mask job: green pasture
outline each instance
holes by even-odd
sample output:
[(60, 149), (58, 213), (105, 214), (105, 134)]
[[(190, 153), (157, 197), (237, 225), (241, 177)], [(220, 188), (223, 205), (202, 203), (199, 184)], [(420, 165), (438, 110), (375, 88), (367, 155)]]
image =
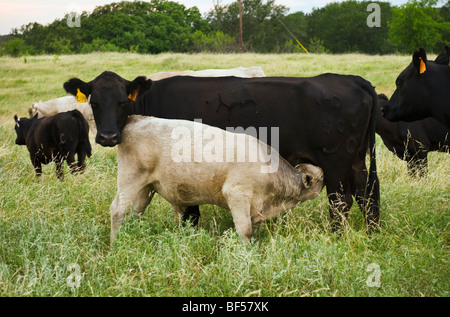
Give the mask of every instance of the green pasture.
[(83, 175), (71, 175), (66, 165), (64, 182), (57, 180), (54, 163), (44, 166), (42, 178), (36, 179), (26, 147), (14, 145), (15, 136), (13, 115), (26, 116), (32, 102), (66, 96), (62, 84), (74, 75), (88, 82), (105, 70), (113, 71), (129, 80), (156, 72), (256, 66), (261, 66), (268, 76), (312, 76), (326, 72), (359, 75), (372, 82), (378, 93), (393, 94), (395, 77), (410, 61), (410, 56), (328, 55), (286, 54), (282, 55), (238, 54), (175, 54), (145, 55), (121, 53), (98, 53), (85, 55), (39, 56), (14, 58), (0, 57), (0, 296), (326, 296), (450, 296), (450, 155), (443, 153), (430, 153), (429, 158), (429, 172), (427, 177), (420, 179), (409, 177), (405, 163), (391, 153), (377, 136), (377, 160), (381, 189), (381, 229), (379, 233), (367, 235), (362, 215), (356, 204), (352, 207), (348, 223), (340, 233), (331, 233), (327, 198), (325, 189), (316, 200), (306, 202), (275, 220), (268, 221), (259, 226), (251, 242), (244, 246), (235, 231), (230, 212), (214, 206), (201, 206), (201, 218), (198, 230), (176, 222), (170, 205), (160, 197), (155, 198), (140, 221), (130, 216), (125, 222), (114, 245), (109, 244), (110, 223), (109, 207), (116, 193), (117, 148), (104, 148), (95, 144), (92, 135), (93, 154)]

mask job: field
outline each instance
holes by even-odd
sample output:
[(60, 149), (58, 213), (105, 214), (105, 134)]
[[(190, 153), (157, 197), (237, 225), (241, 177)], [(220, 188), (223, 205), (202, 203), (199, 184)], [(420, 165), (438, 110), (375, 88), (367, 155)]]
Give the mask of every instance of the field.
[(172, 54), (150, 55), (104, 53), (91, 55), (0, 58), (0, 296), (290, 296), (450, 296), (450, 290), (450, 155), (432, 152), (429, 156), (429, 175), (420, 180), (407, 175), (406, 163), (389, 152), (377, 136), (377, 160), (381, 189), (381, 231), (368, 236), (360, 209), (353, 205), (348, 223), (341, 234), (331, 233), (327, 199), (325, 189), (316, 200), (306, 202), (275, 220), (263, 223), (257, 230), (250, 244), (244, 246), (235, 231), (230, 212), (214, 206), (201, 206), (202, 215), (198, 230), (175, 221), (170, 205), (159, 197), (154, 198), (141, 221), (129, 216), (122, 227), (114, 244), (109, 244), (110, 223), (109, 207), (116, 193), (117, 150), (95, 145), (92, 137), (93, 152), (84, 175), (70, 175), (65, 165), (65, 180), (61, 183), (56, 177), (54, 164), (44, 165), (42, 178), (36, 180), (26, 147), (14, 145), (13, 115), (26, 116), (32, 102), (66, 96), (61, 84), (74, 75), (88, 82), (104, 70), (111, 70), (130, 80), (159, 71), (199, 70), (209, 68), (229, 68), (241, 66), (261, 66), (268, 76), (311, 76), (326, 72), (361, 75), (372, 83), (380, 94), (392, 95), (396, 76), (410, 61), (410, 56), (326, 55), (220, 55), (208, 54), (194, 55)]

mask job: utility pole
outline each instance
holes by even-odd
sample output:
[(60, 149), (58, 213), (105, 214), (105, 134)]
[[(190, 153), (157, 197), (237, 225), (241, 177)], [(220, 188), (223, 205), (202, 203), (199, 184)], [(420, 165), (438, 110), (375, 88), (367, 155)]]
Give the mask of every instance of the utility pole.
[(239, 9), (239, 35), (240, 49), (240, 53), (244, 52), (243, 51), (243, 38), (242, 21), (242, 5), (241, 0), (238, 1)]

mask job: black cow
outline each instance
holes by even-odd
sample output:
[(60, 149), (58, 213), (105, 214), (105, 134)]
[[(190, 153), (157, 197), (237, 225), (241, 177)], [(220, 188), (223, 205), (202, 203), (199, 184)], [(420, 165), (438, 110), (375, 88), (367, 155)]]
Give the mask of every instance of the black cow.
[(414, 52), (411, 64), (401, 72), (396, 81), (397, 88), (389, 101), (383, 108), (383, 114), (385, 118), (391, 121), (413, 121), (433, 117), (450, 129), (450, 67), (446, 65), (442, 65), (432, 62), (428, 62), (425, 50), (422, 48)]
[(379, 110), (377, 113), (376, 133), (380, 135), (387, 148), (401, 159), (407, 161), (408, 172), (411, 175), (425, 176), (427, 172), (427, 156), (428, 152), (433, 151), (448, 152), (450, 148), (450, 131), (438, 121), (433, 118), (429, 118), (412, 122), (391, 122), (387, 120), (382, 116), (381, 109), (388, 101), (388, 97), (383, 94), (378, 95)]
[[(72, 173), (79, 172), (83, 172), (85, 167), (85, 156), (91, 157), (91, 146), (88, 135), (89, 129), (87, 122), (78, 110), (73, 110), (67, 112), (59, 113), (53, 116), (38, 119), (37, 115), (32, 118), (19, 118), (14, 115), (15, 123), (15, 129), (17, 136), (15, 143), (19, 145), (26, 145), (29, 151), (31, 160), (37, 176), (42, 175), (42, 169), (41, 164), (47, 164), (53, 160), (56, 165), (56, 170), (58, 178), (63, 179), (64, 174), (63, 169), (63, 163), (66, 159)], [(76, 153), (78, 161), (74, 162)]]
[(436, 63), (442, 65), (446, 65), (450, 66), (450, 47), (446, 45), (443, 51), (436, 57), (435, 62)]
[[(78, 88), (85, 96), (89, 95), (97, 127), (96, 141), (103, 146), (113, 146), (121, 142), (121, 132), (127, 120), (127, 114), (151, 115), (162, 118), (193, 120), (200, 117), (203, 123), (225, 129), (229, 127), (256, 127), (279, 127), (279, 153), (293, 165), (301, 163), (311, 163), (323, 169), (330, 205), (330, 212), (333, 229), (339, 228), (342, 216), (346, 216), (353, 202), (352, 194), (357, 200), (370, 228), (375, 228), (379, 222), (379, 185), (376, 171), (375, 150), (375, 113), (377, 106), (377, 96), (372, 85), (361, 77), (330, 74), (325, 74), (310, 78), (247, 78), (225, 77), (218, 78), (174, 77), (152, 82), (144, 77), (138, 77), (130, 82), (111, 72), (104, 72), (88, 84), (74, 77), (63, 85), (66, 91), (76, 96)], [(371, 154), (370, 171), (366, 169), (365, 157), (368, 146)], [(138, 94), (136, 102), (127, 102), (127, 96)], [(185, 212), (185, 216), (198, 213), (198, 207)], [(266, 143), (273, 145), (269, 136)]]

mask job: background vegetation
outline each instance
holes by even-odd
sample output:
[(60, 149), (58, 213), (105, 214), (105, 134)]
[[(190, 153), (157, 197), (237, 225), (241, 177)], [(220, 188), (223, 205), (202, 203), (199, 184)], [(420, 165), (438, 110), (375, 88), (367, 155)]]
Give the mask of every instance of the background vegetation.
[[(249, 246), (244, 246), (235, 232), (230, 212), (212, 206), (201, 206), (202, 216), (198, 230), (175, 223), (170, 205), (159, 197), (155, 198), (140, 222), (131, 216), (124, 224), (114, 245), (109, 245), (109, 207), (116, 193), (117, 149), (104, 148), (93, 143), (93, 156), (88, 160), (85, 174), (69, 176), (67, 165), (65, 181), (61, 182), (56, 178), (54, 164), (44, 166), (42, 179), (36, 179), (25, 147), (14, 145), (13, 115), (26, 116), (32, 102), (65, 96), (62, 83), (74, 75), (89, 81), (104, 70), (114, 71), (127, 79), (160, 71), (175, 71), (188, 69), (225, 68), (260, 65), (268, 76), (311, 76), (326, 72), (360, 75), (371, 81), (379, 93), (392, 94), (396, 76), (410, 61), (410, 57), (394, 55), (374, 56), (355, 54), (328, 55), (324, 54), (170, 54), (144, 55), (132, 53), (96, 53), (86, 55), (36, 56), (15, 58), (0, 57), (0, 296), (365, 296), (450, 296), (450, 290), (450, 226), (450, 155), (443, 153), (432, 153), (429, 157), (429, 176), (422, 179), (408, 177), (406, 164), (387, 150), (377, 137), (377, 162), (381, 186), (381, 233), (367, 235), (361, 213), (355, 205), (351, 210), (348, 224), (341, 235), (330, 233), (328, 204), (325, 191), (315, 200), (303, 204), (275, 220), (262, 223)], [(372, 262), (380, 266), (380, 287), (370, 287), (372, 271), (367, 271)], [(82, 279), (77, 286), (73, 278), (77, 265)]]
[[(421, 46), (432, 52), (440, 52), (450, 37), (450, 1), (426, 0), (411, 0), (407, 3), (398, 7), (392, 6), (389, 2), (377, 1), (358, 1), (352, 0), (328, 4), (307, 14), (302, 12), (288, 13), (287, 7), (276, 4), (276, 0), (242, 0), (243, 12), (244, 48), (247, 52), (270, 53), (288, 53), (303, 52), (293, 37), (297, 38), (309, 51), (320, 53), (326, 52), (335, 53), (358, 52), (370, 54), (387, 54), (397, 52), (411, 54), (413, 50)], [(239, 31), (238, 8), (237, 1), (228, 5), (216, 4), (212, 10), (203, 17), (196, 7), (188, 8), (174, 1), (152, 0), (147, 2), (139, 1), (113, 3), (98, 7), (91, 13), (83, 12), (80, 17), (81, 27), (68, 27), (67, 21), (70, 15), (56, 19), (48, 25), (43, 25), (33, 22), (13, 30), (10, 35), (0, 37), (0, 53), (14, 56), (44, 54), (62, 54), (100, 52), (107, 51), (148, 53), (175, 52), (239, 52), (238, 37)], [(369, 28), (366, 23), (368, 15), (367, 5), (374, 2), (379, 3), (381, 10), (381, 26)]]

